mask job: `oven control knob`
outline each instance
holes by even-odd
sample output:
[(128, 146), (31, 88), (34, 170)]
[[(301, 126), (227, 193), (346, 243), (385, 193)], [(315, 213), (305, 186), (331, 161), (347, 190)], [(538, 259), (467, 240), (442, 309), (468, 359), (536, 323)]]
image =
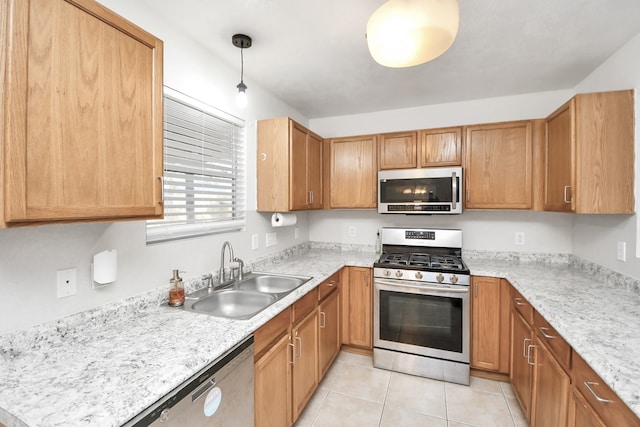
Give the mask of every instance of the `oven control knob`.
[(384, 273), (385, 276), (389, 277), (391, 275), (391, 271), (389, 270), (385, 270)]
[(450, 280), (450, 281), (452, 284), (456, 284), (457, 283), (459, 279), (458, 279), (457, 275), (453, 274), (455, 275), (451, 275)]
[(419, 280), (421, 280), (423, 278), (423, 274), (420, 272), (416, 272), (415, 274), (415, 278)]
[(436, 280), (440, 283), (442, 283), (444, 280), (444, 276), (440, 273), (436, 276)]
[(397, 278), (401, 278), (403, 276), (403, 272), (399, 270), (397, 270), (395, 274), (395, 275)]

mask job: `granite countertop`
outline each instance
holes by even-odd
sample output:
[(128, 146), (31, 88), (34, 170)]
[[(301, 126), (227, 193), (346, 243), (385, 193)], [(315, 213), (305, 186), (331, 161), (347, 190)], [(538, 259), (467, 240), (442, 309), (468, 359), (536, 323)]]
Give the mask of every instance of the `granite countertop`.
[[(371, 267), (377, 256), (372, 252), (338, 250), (320, 245), (320, 247), (253, 263), (250, 269), (258, 271), (313, 276), (312, 280), (248, 321), (223, 319), (159, 305), (167, 290), (162, 290), (162, 296), (132, 297), (118, 304), (113, 304), (22, 331), (0, 337), (0, 422), (9, 426), (120, 426), (232, 348), (259, 327), (345, 265)], [(627, 288), (602, 283), (596, 276), (568, 263), (556, 265), (537, 262), (488, 261), (464, 256), (473, 274), (507, 278), (577, 351), (636, 414), (640, 416), (640, 339), (636, 331), (640, 325), (640, 294)]]
[(11, 427), (88, 426), (97, 427), (122, 425), (228, 351), (285, 308), (313, 289), (325, 279), (346, 265), (368, 267), (377, 259), (375, 253), (316, 249), (276, 262), (265, 262), (251, 265), (257, 271), (293, 274), (313, 277), (310, 281), (249, 320), (230, 320), (191, 312), (158, 304), (161, 300), (141, 303), (134, 297), (121, 303), (0, 337), (0, 423)]

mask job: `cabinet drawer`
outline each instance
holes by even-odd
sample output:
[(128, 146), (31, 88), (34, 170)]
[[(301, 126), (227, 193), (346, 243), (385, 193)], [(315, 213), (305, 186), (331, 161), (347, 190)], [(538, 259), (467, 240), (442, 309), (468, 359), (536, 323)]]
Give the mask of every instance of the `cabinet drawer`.
[(281, 336), (287, 333), (291, 322), (291, 308), (287, 307), (286, 309), (254, 332), (254, 360), (258, 360), (262, 355), (266, 351), (272, 346), (270, 344), (277, 340)]
[(317, 294), (314, 292), (309, 292), (304, 296), (292, 305), (292, 314), (291, 323), (294, 324), (305, 317), (308, 314), (316, 308), (317, 300)]
[(548, 348), (565, 371), (569, 372), (571, 359), (571, 349), (569, 345), (545, 319), (536, 311), (534, 313), (534, 325), (535, 333), (539, 338)]
[(318, 286), (318, 301), (321, 301), (335, 290), (336, 290), (340, 283), (340, 270), (328, 278)]
[(572, 363), (571, 376), (573, 384), (581, 393), (588, 403), (603, 420), (607, 426), (640, 427), (640, 421), (630, 409), (604, 382), (582, 358), (574, 351), (572, 351)]
[(512, 286), (511, 289), (511, 296), (512, 304), (516, 310), (520, 313), (529, 325), (533, 325), (533, 308), (525, 298)]

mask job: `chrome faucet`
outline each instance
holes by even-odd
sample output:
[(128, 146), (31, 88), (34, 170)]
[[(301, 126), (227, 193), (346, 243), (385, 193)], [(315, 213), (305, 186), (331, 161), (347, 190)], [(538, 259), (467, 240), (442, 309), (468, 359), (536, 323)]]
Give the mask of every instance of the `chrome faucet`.
[[(231, 245), (227, 240), (223, 244), (221, 251), (221, 256), (219, 274), (219, 278), (220, 284), (225, 283), (225, 248), (229, 249), (230, 260), (229, 258), (230, 263), (234, 261), (233, 249)], [(233, 269), (229, 269), (231, 270), (231, 277), (230, 281), (233, 281), (234, 279)]]

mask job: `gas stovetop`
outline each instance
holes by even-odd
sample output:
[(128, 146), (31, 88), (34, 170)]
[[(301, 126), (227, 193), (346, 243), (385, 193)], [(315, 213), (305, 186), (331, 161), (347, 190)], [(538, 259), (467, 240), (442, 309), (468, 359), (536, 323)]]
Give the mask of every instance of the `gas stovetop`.
[(430, 271), (458, 271), (462, 272), (467, 269), (461, 258), (455, 255), (449, 255), (422, 253), (384, 253), (376, 263), (376, 267), (397, 268), (401, 268), (416, 269)]

